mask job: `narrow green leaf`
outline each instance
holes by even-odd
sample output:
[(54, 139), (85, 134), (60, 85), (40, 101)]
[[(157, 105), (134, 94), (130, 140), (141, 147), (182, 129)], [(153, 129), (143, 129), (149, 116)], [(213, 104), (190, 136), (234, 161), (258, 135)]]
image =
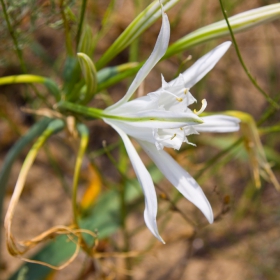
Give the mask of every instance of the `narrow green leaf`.
[[(183, 37), (171, 45), (168, 49), (163, 59), (165, 59), (177, 53), (181, 52), (194, 46), (205, 42), (209, 40), (222, 37), (230, 34), (227, 24), (225, 20), (220, 21), (198, 29), (194, 31)], [(234, 33), (241, 32), (259, 25), (268, 22), (272, 21), (280, 17), (280, 4), (278, 3), (247, 11), (228, 18), (229, 22)]]
[(144, 63), (140, 63), (132, 62), (113, 67), (108, 67), (104, 68), (97, 73), (98, 81), (98, 85), (97, 92), (99, 92), (104, 89), (108, 87), (117, 83), (125, 78), (133, 75), (136, 74), (143, 64)]
[(91, 56), (93, 52), (94, 47), (94, 43), (92, 31), (89, 25), (86, 25), (83, 29), (83, 30), (78, 48), (78, 52), (84, 53), (85, 54), (89, 56)]
[(86, 85), (86, 92), (84, 96), (79, 96), (81, 103), (86, 104), (91, 100), (96, 92), (97, 84), (97, 77), (96, 70), (94, 64), (90, 58), (86, 54), (82, 53), (78, 53), (78, 60), (80, 64), (85, 81)]
[[(116, 40), (103, 55), (100, 59), (96, 64), (96, 68), (99, 69), (103, 68), (108, 62), (124, 49), (128, 46), (138, 37), (150, 26), (157, 20), (161, 17), (160, 2), (156, 0), (137, 16), (132, 22)], [(162, 4), (164, 5), (164, 10), (166, 11), (176, 4), (180, 0), (162, 0)]]
[(81, 73), (81, 69), (79, 65), (78, 60), (76, 57), (68, 56), (66, 59), (64, 67), (63, 76), (65, 82), (64, 85), (63, 90), (67, 96), (71, 95), (71, 93), (75, 85), (75, 84), (79, 82)]

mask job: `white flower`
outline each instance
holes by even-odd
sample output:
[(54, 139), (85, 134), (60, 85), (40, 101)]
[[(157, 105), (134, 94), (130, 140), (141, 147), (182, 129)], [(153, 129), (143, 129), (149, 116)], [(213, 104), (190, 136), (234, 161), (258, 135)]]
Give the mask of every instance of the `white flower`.
[(231, 43), (226, 41), (199, 59), (195, 64), (174, 80), (168, 83), (162, 78), (162, 87), (156, 91), (144, 96), (128, 102), (130, 98), (154, 66), (165, 53), (169, 42), (170, 28), (167, 14), (162, 14), (162, 26), (154, 50), (146, 62), (137, 74), (124, 97), (120, 101), (104, 110), (103, 119), (118, 132), (122, 139), (145, 196), (145, 205), (144, 218), (147, 226), (158, 239), (164, 243), (158, 232), (156, 220), (157, 210), (157, 198), (152, 179), (127, 135), (134, 137), (141, 146), (168, 180), (190, 201), (200, 209), (210, 223), (213, 223), (213, 213), (210, 205), (198, 183), (162, 148), (169, 147), (179, 149), (183, 142), (189, 143), (187, 137), (191, 134), (199, 134), (199, 132), (232, 132), (239, 129), (239, 119), (222, 115), (215, 115), (203, 117), (199, 117), (208, 104), (203, 99), (201, 109), (195, 113), (187, 107), (196, 101), (188, 90), (209, 72), (228, 49)]

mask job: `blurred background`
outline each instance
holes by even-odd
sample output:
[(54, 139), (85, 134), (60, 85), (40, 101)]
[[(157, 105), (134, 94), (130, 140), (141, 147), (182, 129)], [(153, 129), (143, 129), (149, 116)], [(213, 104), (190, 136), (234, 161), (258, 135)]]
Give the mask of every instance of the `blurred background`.
[[(90, 131), (90, 140), (83, 166), (78, 194), (83, 207), (92, 209), (103, 194), (113, 190), (120, 192), (124, 185), (138, 192), (126, 204), (127, 215), (124, 223), (100, 239), (96, 252), (107, 253), (97, 258), (89, 258), (81, 251), (73, 263), (61, 271), (48, 271), (47, 276), (41, 277), (40, 266), (36, 266), (33, 278), (24, 276), (25, 271), (21, 270), (23, 278), (8, 278), (25, 264), (7, 253), (2, 226), (0, 279), (156, 279), (238, 280), (253, 279), (280, 279), (280, 238), (280, 196), (270, 178), (260, 167), (262, 163), (250, 149), (252, 145), (265, 151), (266, 157), (276, 177), (280, 178), (279, 110), (274, 110), (252, 84), (243, 71), (233, 45), (212, 71), (190, 91), (198, 101), (192, 108), (200, 108), (200, 101), (205, 98), (208, 103), (206, 112), (216, 112), (236, 110), (250, 114), (260, 124), (258, 138), (254, 138), (245, 124), (238, 133), (192, 135), (189, 139), (196, 147), (184, 144), (180, 152), (168, 150), (185, 169), (198, 180), (213, 208), (216, 218), (214, 224), (208, 225), (201, 212), (185, 199), (178, 196), (177, 192), (167, 180), (156, 171), (151, 161), (139, 150), (144, 161), (151, 170), (156, 186), (159, 203), (158, 227), (166, 245), (160, 244), (144, 226), (143, 213), (143, 197), (118, 135), (102, 121), (85, 121)], [(24, 191), (18, 204), (13, 225), (14, 234), (19, 239), (28, 239), (55, 225), (71, 224), (71, 183), (78, 146), (78, 141), (64, 132), (51, 138), (40, 152), (28, 176)], [(58, 0), (10, 0), (6, 2), (14, 31), (23, 53), (23, 61), (28, 73), (50, 77), (60, 84), (64, 61), (66, 57), (63, 24)], [(248, 69), (261, 87), (279, 104), (280, 92), (280, 21), (276, 20), (235, 35), (238, 46)], [(0, 166), (9, 150), (15, 143), (41, 116), (28, 113), (23, 109), (51, 108), (55, 102), (42, 86), (36, 86), (36, 90), (44, 98), (38, 100), (32, 88), (25, 85), (8, 85), (0, 87)], [(131, 22), (152, 1), (142, 0), (97, 0), (87, 2), (86, 19), (94, 34), (103, 29), (102, 33), (97, 40), (93, 58), (94, 63)], [(171, 43), (199, 28), (223, 19), (219, 1), (182, 0), (167, 12), (171, 25)], [(161, 84), (161, 73), (168, 82), (191, 65), (201, 56), (219, 44), (232, 38), (227, 36), (192, 48), (159, 63), (145, 80), (137, 94), (142, 95), (157, 89)], [(160, 19), (131, 45), (110, 62), (109, 67), (129, 62), (145, 60), (151, 53), (161, 25)], [(0, 77), (22, 73), (22, 66), (15, 54), (15, 49), (2, 12), (0, 13)], [(104, 108), (124, 95), (133, 76), (109, 88), (101, 91), (89, 105), (93, 107)], [(278, 1), (253, 0), (247, 1), (224, 1), (228, 16), (273, 3)], [(5, 195), (3, 217), (8, 206), (19, 171), (29, 149), (25, 149), (14, 164)], [(82, 2), (71, 0), (66, 2), (69, 7), (67, 14), (72, 31), (77, 29), (76, 19)], [(95, 211), (91, 219), (102, 215), (102, 208), (115, 201), (108, 200)], [(125, 179), (115, 166), (125, 161), (127, 166)], [(259, 168), (262, 178), (259, 187), (252, 173)], [(28, 256), (40, 252), (45, 244), (36, 247)], [(120, 211), (117, 207), (111, 218), (116, 222)], [(50, 263), (58, 251), (48, 252)], [(121, 252), (133, 252), (128, 259)], [(102, 21), (107, 17), (105, 29)]]

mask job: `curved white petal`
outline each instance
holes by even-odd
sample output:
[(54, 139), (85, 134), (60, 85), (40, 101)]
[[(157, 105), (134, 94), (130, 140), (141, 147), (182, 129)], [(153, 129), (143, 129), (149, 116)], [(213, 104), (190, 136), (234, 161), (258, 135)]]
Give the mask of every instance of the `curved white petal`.
[(139, 71), (131, 84), (127, 92), (123, 98), (116, 103), (110, 107), (111, 109), (115, 108), (128, 101), (133, 94), (137, 89), (152, 69), (156, 64), (163, 56), (165, 53), (169, 43), (170, 33), (170, 26), (169, 22), (168, 17), (165, 13), (162, 12), (162, 24), (161, 29), (159, 34), (154, 48), (151, 54), (145, 63)]
[(199, 125), (195, 125), (194, 128), (199, 132), (216, 132), (220, 133), (233, 132), (238, 131), (240, 127), (239, 126), (240, 120), (237, 118), (229, 116), (223, 115), (213, 115), (211, 116), (201, 117), (203, 120), (205, 122)]
[[(185, 85), (186, 88), (190, 88), (203, 78), (216, 64), (225, 53), (227, 51), (231, 44), (232, 43), (228, 41), (221, 44), (209, 52), (198, 60), (189, 68), (183, 73), (182, 74), (184, 79)], [(178, 78), (174, 80), (170, 83), (175, 83)]]
[(185, 126), (190, 125), (195, 125), (203, 122), (201, 118), (195, 114), (190, 110), (186, 112), (174, 112), (162, 110), (148, 110), (146, 111), (142, 111), (131, 113), (127, 113), (129, 114), (124, 113), (121, 115), (111, 115), (111, 111), (109, 114), (104, 114), (104, 119), (111, 119), (130, 124), (136, 127), (164, 128), (176, 128)]
[(118, 132), (122, 139), (126, 148), (128, 155), (130, 159), (135, 172), (142, 188), (144, 194), (145, 200), (145, 204), (144, 217), (146, 225), (156, 238), (162, 242), (165, 243), (159, 234), (156, 221), (157, 209), (157, 199), (155, 190), (153, 182), (151, 177), (135, 149), (127, 135), (118, 127), (111, 123), (107, 122), (110, 125)]
[(124, 132), (128, 135), (135, 138), (155, 144), (155, 139), (153, 135), (153, 130), (155, 129), (148, 127), (144, 127), (138, 128), (140, 127), (135, 127), (133, 123), (129, 123), (121, 121), (110, 119), (103, 119), (105, 122), (112, 126), (114, 126), (113, 125), (118, 127)]
[(210, 223), (214, 222), (213, 221), (213, 214), (211, 206), (199, 185), (190, 175), (190, 174), (185, 171), (168, 153), (163, 150), (157, 150), (155, 146), (147, 142), (139, 141), (139, 143), (145, 151), (154, 162), (159, 169), (170, 182), (190, 201), (200, 209)]
[(158, 103), (156, 100), (152, 100), (150, 96), (143, 96), (130, 101), (123, 104), (115, 108), (111, 108), (112, 106), (105, 109), (104, 111), (113, 115), (123, 115), (124, 113), (128, 114), (130, 113), (134, 113), (138, 111), (149, 110), (157, 109), (158, 107)]

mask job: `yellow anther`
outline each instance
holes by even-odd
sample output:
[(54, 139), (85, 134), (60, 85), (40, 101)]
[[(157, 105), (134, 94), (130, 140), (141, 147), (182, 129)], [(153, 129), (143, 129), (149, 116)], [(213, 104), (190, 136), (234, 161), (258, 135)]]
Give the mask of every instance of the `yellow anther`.
[(183, 100), (182, 98), (177, 97), (176, 100), (180, 102), (184, 101)]
[(176, 136), (176, 134), (174, 134), (171, 139), (172, 141)]
[(184, 89), (184, 94), (186, 95), (188, 93), (189, 89), (187, 88)]
[(182, 126), (181, 128), (180, 126), (180, 130), (183, 130)]

